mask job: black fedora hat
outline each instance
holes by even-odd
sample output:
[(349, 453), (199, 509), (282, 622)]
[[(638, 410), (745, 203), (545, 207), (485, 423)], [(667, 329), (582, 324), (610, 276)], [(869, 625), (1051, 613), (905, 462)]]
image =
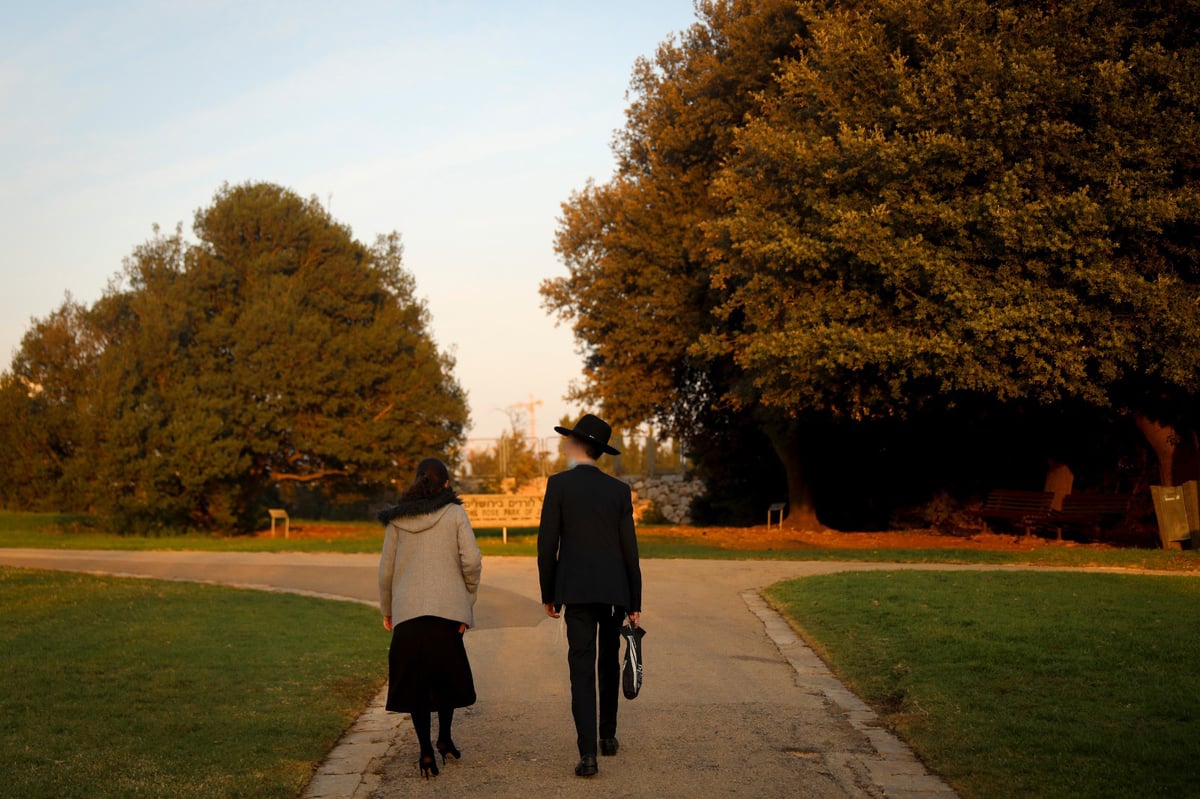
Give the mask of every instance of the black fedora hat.
[(555, 431), (561, 435), (576, 438), (582, 441), (593, 444), (601, 448), (603, 452), (612, 455), (619, 455), (621, 452), (608, 444), (612, 434), (611, 426), (592, 414), (585, 414), (577, 423), (573, 429), (555, 425)]

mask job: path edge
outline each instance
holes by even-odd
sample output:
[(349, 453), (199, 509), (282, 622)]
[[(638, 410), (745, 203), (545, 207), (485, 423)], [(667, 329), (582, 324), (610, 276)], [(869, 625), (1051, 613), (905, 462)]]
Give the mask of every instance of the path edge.
[(886, 799), (957, 799), (958, 795), (948, 784), (928, 770), (908, 745), (886, 729), (877, 713), (842, 683), (798, 634), (781, 614), (773, 609), (758, 590), (747, 590), (740, 594), (747, 607), (763, 623), (765, 632), (795, 672), (797, 685), (823, 698), (845, 716), (850, 726), (866, 738), (874, 750), (874, 755), (851, 755), (860, 767), (852, 770), (868, 775), (874, 786)]
[(407, 714), (388, 713), (385, 707), (387, 688), (386, 684), (323, 760), (300, 795), (300, 799), (369, 799), (381, 786), (385, 764), (393, 759), (404, 738), (404, 724), (408, 719)]

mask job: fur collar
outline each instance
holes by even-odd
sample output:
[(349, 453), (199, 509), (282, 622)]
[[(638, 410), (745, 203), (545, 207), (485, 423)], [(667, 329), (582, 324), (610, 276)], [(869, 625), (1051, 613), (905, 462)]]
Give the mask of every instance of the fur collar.
[(380, 522), (386, 525), (397, 519), (421, 516), (435, 512), (448, 505), (453, 504), (461, 505), (462, 501), (451, 488), (446, 488), (435, 496), (421, 499), (402, 500), (395, 505), (379, 512), (376, 516)]

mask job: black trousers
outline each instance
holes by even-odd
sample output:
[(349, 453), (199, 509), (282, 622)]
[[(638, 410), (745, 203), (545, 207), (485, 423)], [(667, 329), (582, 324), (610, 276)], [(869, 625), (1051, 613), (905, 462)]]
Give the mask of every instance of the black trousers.
[[(580, 756), (597, 754), (598, 738), (615, 738), (621, 673), (620, 650), (620, 630), (624, 616), (624, 610), (608, 605), (583, 604), (567, 606), (565, 610), (573, 714)], [(597, 722), (597, 683), (599, 687), (599, 718)]]

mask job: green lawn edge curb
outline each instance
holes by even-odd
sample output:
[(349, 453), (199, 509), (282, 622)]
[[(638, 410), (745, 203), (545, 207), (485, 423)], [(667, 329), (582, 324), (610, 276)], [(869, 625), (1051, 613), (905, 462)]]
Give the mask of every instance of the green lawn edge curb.
[(1200, 720), (1200, 696), (1193, 690), (1200, 673), (1200, 580), (1185, 576), (1013, 571), (904, 571), (825, 574), (776, 583), (762, 592), (837, 675), (965, 799), (1177, 797), (1197, 794), (1195, 728)]

